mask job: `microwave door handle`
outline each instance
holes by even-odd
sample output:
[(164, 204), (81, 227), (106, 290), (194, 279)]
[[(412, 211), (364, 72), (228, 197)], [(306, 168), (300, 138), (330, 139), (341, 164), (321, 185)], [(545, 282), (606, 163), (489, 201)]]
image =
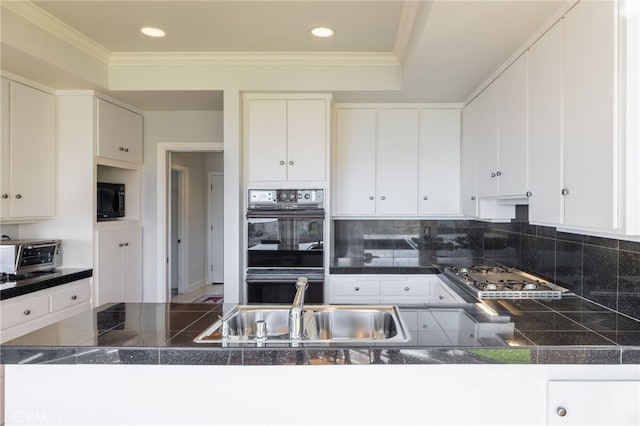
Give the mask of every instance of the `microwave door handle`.
[(125, 195), (123, 191), (119, 191), (118, 194), (118, 200), (119, 206), (118, 211), (122, 211), (124, 207), (124, 199)]

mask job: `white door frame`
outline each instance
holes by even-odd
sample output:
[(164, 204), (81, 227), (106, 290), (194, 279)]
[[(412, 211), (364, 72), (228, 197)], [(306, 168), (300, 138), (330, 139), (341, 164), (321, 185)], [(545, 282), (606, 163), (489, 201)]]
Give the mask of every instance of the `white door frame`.
[[(207, 280), (210, 285), (213, 281), (213, 268), (214, 264), (212, 260), (212, 256), (214, 240), (212, 232), (215, 220), (214, 219), (214, 213), (212, 207), (212, 200), (213, 194), (210, 185), (212, 185), (214, 175), (215, 176), (221, 176), (224, 180), (224, 172), (216, 171), (207, 173), (207, 185), (209, 186), (207, 204), (207, 276)], [(224, 238), (224, 229), (220, 230), (214, 230), (214, 233)]]
[(158, 303), (167, 303), (170, 299), (170, 285), (168, 271), (170, 267), (169, 261), (169, 252), (170, 248), (167, 243), (169, 239), (168, 204), (169, 195), (168, 191), (170, 176), (169, 152), (224, 152), (224, 142), (161, 142), (157, 144), (157, 179), (156, 184), (157, 206), (156, 226), (157, 230), (157, 253), (156, 257), (157, 277), (157, 293), (159, 297)]
[[(181, 165), (170, 164), (170, 171), (177, 171), (178, 175), (178, 227), (177, 231), (178, 237), (181, 241), (178, 247), (178, 294), (184, 294), (188, 292), (186, 275), (188, 262), (188, 250), (185, 248), (188, 247), (189, 211), (189, 169)], [(172, 277), (171, 247), (172, 241), (168, 248), (169, 259), (167, 273), (167, 277)], [(172, 222), (171, 217), (171, 210), (169, 205), (169, 215), (167, 223), (169, 224), (168, 235), (171, 235), (170, 227)]]

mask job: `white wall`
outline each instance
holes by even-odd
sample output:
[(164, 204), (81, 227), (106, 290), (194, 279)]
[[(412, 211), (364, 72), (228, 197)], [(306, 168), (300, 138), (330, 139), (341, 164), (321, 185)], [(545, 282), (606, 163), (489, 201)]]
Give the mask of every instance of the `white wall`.
[(157, 238), (156, 232), (157, 226), (156, 216), (157, 204), (156, 190), (157, 164), (157, 144), (161, 142), (179, 143), (184, 142), (219, 142), (223, 140), (223, 111), (181, 111), (169, 112), (163, 111), (161, 112), (144, 112), (144, 145), (143, 154), (144, 158), (143, 173), (143, 225), (145, 230), (143, 234), (143, 272), (144, 282), (143, 293), (145, 302), (154, 302), (161, 299), (158, 293), (156, 254)]

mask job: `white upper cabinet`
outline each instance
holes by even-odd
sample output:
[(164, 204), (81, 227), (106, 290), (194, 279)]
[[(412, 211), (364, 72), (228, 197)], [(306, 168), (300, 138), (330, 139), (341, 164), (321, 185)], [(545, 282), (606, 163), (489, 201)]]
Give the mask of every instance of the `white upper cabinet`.
[(376, 204), (376, 121), (377, 113), (375, 109), (337, 109), (336, 114), (336, 136), (334, 170), (337, 183), (335, 192), (335, 215), (374, 215)]
[(142, 163), (143, 128), (143, 117), (139, 114), (107, 101), (99, 98), (96, 100), (97, 116), (97, 130), (96, 153), (97, 157), (113, 160), (130, 162), (139, 164)]
[(611, 230), (617, 227), (618, 166), (617, 103), (617, 3), (608, 1), (582, 1), (564, 16), (563, 71), (564, 188), (564, 223), (570, 227), (604, 229)]
[(333, 194), (335, 203), (334, 212), (335, 216), (379, 216), (392, 217), (443, 216), (460, 215), (460, 110), (456, 108), (427, 108), (417, 105), (413, 107), (404, 104), (392, 107), (388, 106), (340, 105), (336, 108), (336, 120)]
[(496, 172), (496, 179), (498, 187), (498, 195), (502, 197), (520, 197), (526, 194), (527, 186), (527, 87), (527, 54), (526, 52), (501, 74), (498, 80), (498, 165)]
[(383, 215), (417, 215), (418, 209), (417, 195), (418, 189), (418, 154), (419, 132), (419, 114), (417, 109), (381, 109), (378, 113), (378, 131), (377, 196), (378, 214)]
[(477, 184), (478, 181), (477, 176), (478, 164), (477, 160), (478, 152), (477, 146), (478, 130), (478, 98), (474, 98), (462, 111), (461, 158), (461, 206), (462, 214), (466, 217), (476, 217), (478, 213)]
[(56, 182), (55, 111), (55, 96), (38, 89), (13, 81), (2, 79), (1, 85), (2, 105), (2, 139), (0, 145), (1, 186), (0, 191), (0, 214), (2, 219), (13, 219), (51, 217), (55, 215)]
[(250, 182), (325, 181), (327, 177), (328, 115), (329, 97), (320, 95), (306, 99), (286, 99), (279, 97), (269, 99), (252, 95), (245, 98), (245, 124), (248, 155), (248, 178)]
[(525, 54), (519, 58), (479, 95), (478, 126), (478, 194), (480, 198), (491, 197), (522, 197), (526, 194), (527, 98), (527, 55)]
[(421, 111), (421, 126), (419, 176), (419, 214), (424, 215), (460, 215), (460, 137), (461, 113), (459, 109), (433, 109)]
[(562, 196), (561, 192), (563, 179), (562, 104), (562, 21), (559, 21), (530, 48), (528, 62), (529, 108), (529, 140), (528, 159), (529, 187), (531, 194), (529, 201), (529, 221), (532, 223), (554, 225), (562, 224), (564, 220)]
[(498, 87), (497, 82), (492, 82), (478, 97), (478, 130), (477, 161), (478, 197), (494, 197), (498, 196), (497, 177), (496, 173), (498, 170)]

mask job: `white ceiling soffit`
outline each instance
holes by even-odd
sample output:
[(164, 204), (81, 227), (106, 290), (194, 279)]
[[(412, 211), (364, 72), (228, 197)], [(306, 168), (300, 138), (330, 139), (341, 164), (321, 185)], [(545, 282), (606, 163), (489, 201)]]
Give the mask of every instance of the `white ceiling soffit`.
[(223, 111), (223, 91), (112, 91), (107, 93), (113, 97), (136, 107), (144, 111)]
[[(190, 61), (205, 63), (270, 63), (274, 61), (330, 64), (331, 62), (376, 64), (403, 63), (403, 89), (399, 91), (355, 92), (348, 91), (333, 93), (337, 102), (461, 102), (500, 66), (544, 23), (566, 3), (576, 0), (361, 0), (226, 1), (216, 0), (184, 1), (121, 1), (117, 0), (97, 1), (69, 0), (65, 1), (3, 2), (3, 6), (19, 12), (51, 33), (71, 42), (94, 56), (117, 64)], [(331, 26), (337, 34), (329, 39), (319, 39), (309, 36), (309, 30), (316, 25)], [(167, 37), (160, 39), (146, 37), (139, 33), (140, 26), (157, 26), (167, 31)], [(157, 98), (147, 104), (160, 108), (162, 94), (140, 92), (131, 96), (143, 104), (145, 95)], [(186, 100), (189, 94), (197, 96), (195, 92), (166, 92)], [(198, 106), (211, 100), (206, 95), (195, 102)]]

